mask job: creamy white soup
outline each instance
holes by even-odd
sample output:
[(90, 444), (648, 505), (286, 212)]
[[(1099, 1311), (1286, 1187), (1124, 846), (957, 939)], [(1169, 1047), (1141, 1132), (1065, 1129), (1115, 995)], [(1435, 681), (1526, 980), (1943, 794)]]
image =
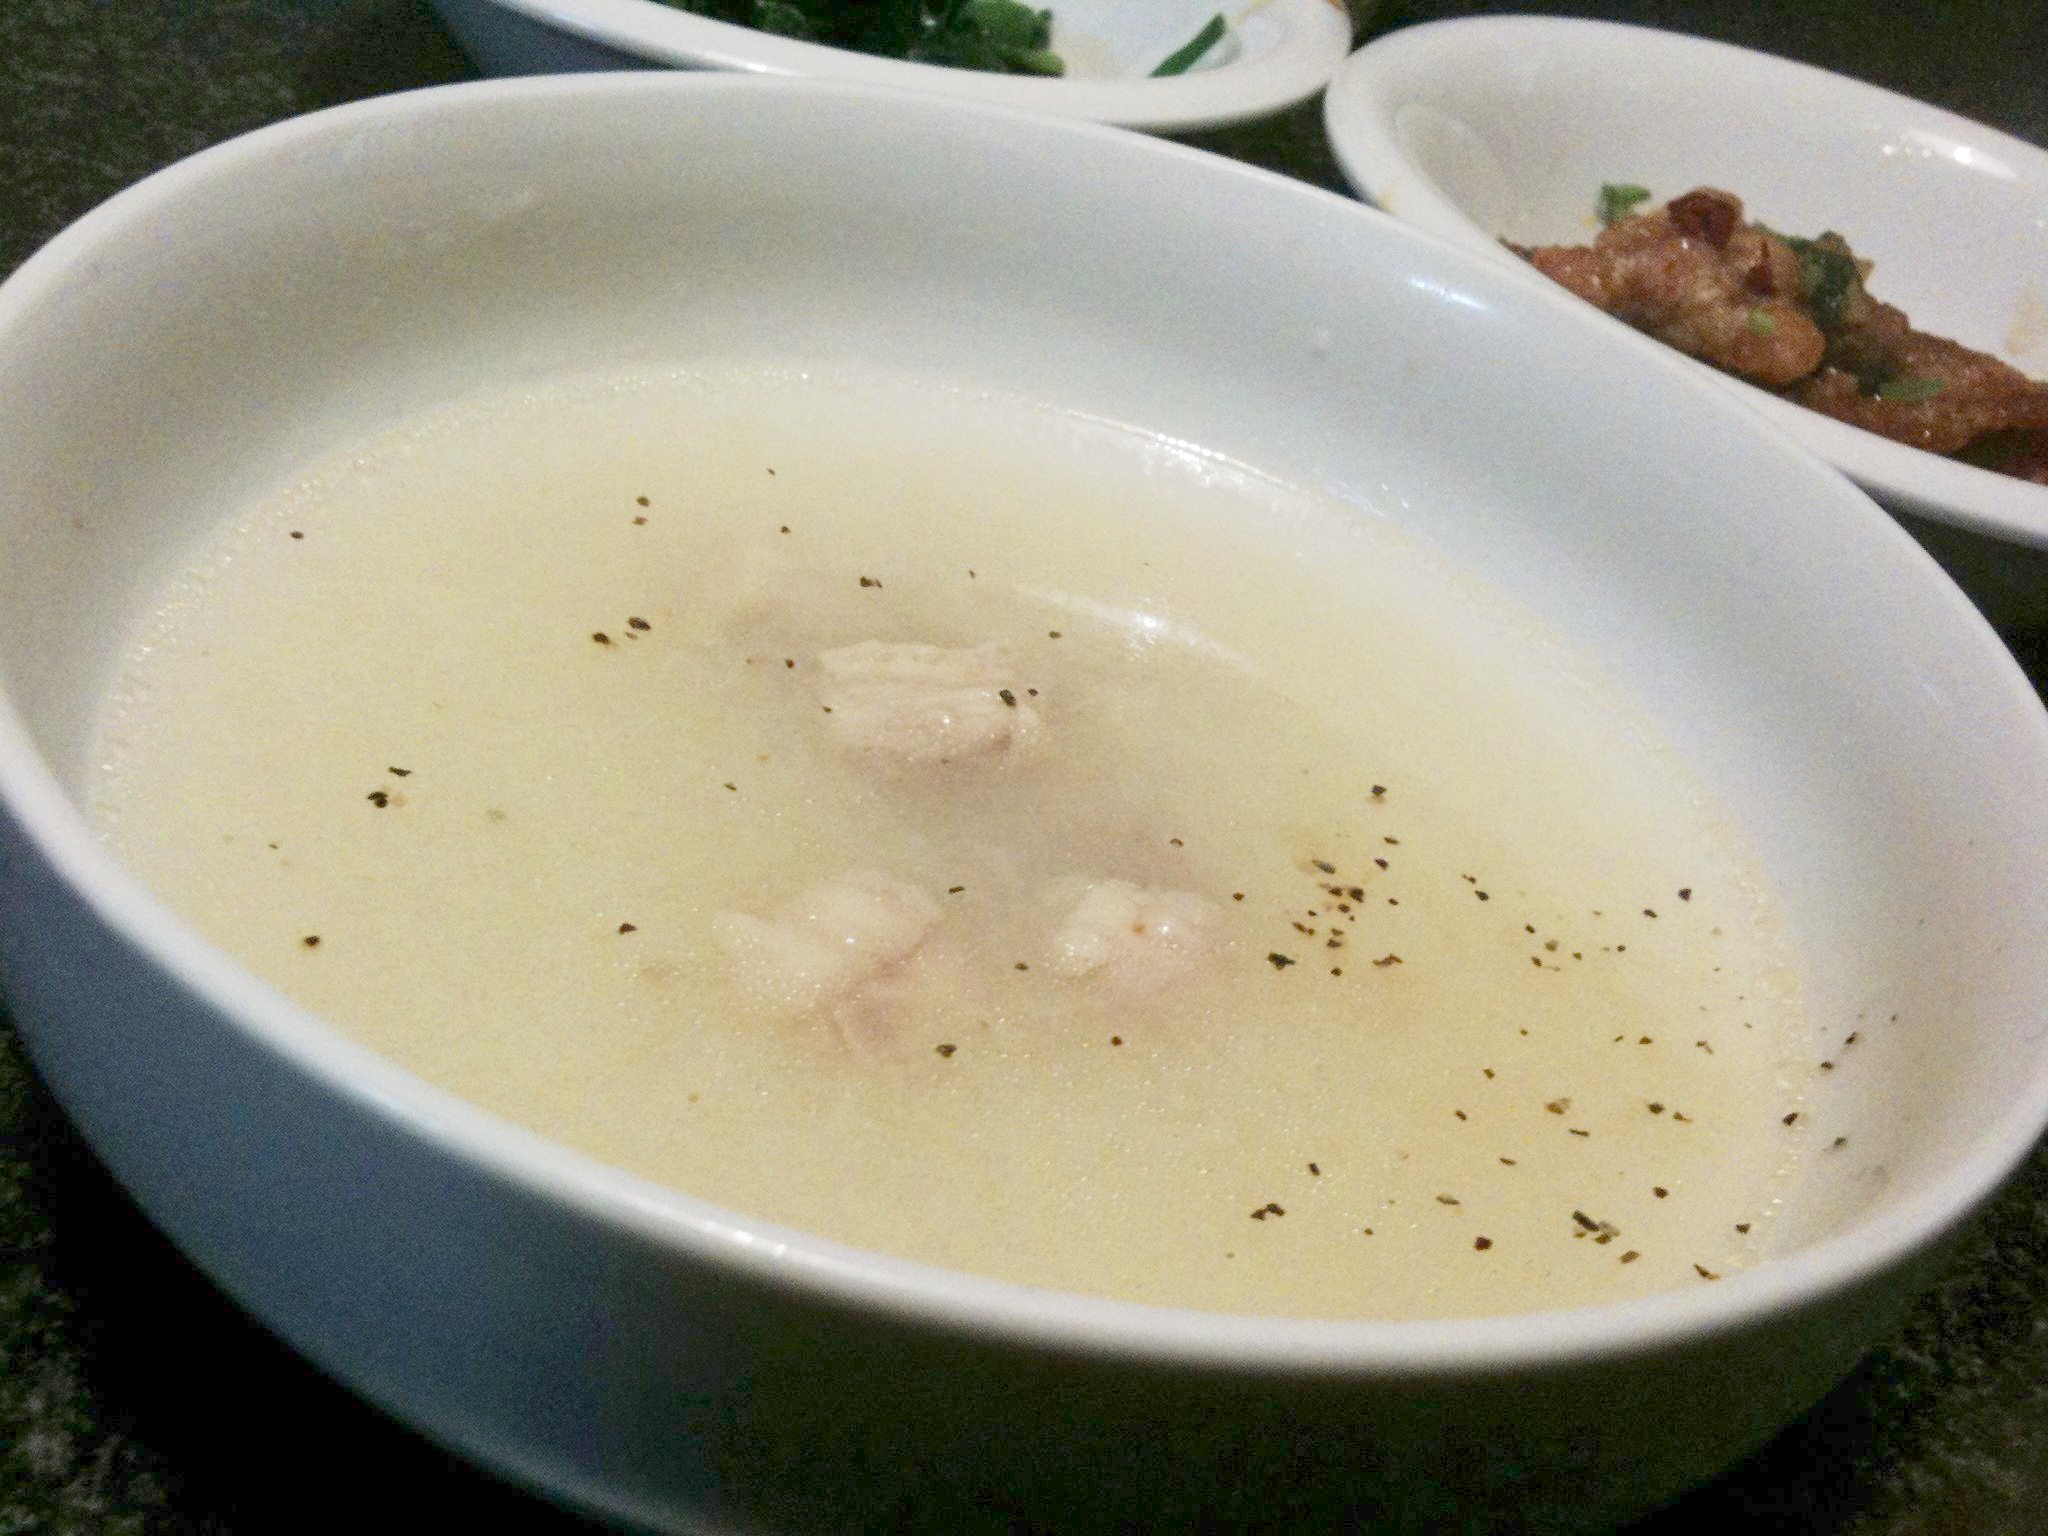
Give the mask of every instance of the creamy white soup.
[(204, 932), (281, 990), (428, 1080), (618, 1167), (741, 1212), (862, 1246), (1008, 1280), (1181, 1307), (1317, 1317), (1431, 1318), (1568, 1306), (1709, 1282), (1755, 1259), (1802, 1150), (1809, 1051), (1791, 963), (1763, 880), (1722, 811), (1589, 667), (1496, 596), (1357, 508), (1172, 443), (1033, 403), (899, 377), (739, 370), (574, 380), (462, 403), (343, 453), (224, 521), (139, 631), (103, 707), (90, 798), (105, 840)]

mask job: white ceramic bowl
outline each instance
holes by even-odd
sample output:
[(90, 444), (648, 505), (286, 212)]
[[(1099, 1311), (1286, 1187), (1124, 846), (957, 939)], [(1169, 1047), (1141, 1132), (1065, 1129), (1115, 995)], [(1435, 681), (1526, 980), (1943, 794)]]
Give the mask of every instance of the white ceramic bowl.
[[(1053, 6), (1053, 47), (1065, 57), (1068, 71), (1058, 79), (1008, 76), (894, 60), (782, 37), (689, 13), (651, 0), (434, 0), (435, 8), (469, 56), (488, 74), (522, 74), (652, 65), (800, 76), (922, 90), (945, 96), (1166, 133), (1196, 131), (1271, 115), (1319, 92), (1351, 48), (1354, 20), (1343, 0), (1141, 0), (1067, 0)], [(1153, 79), (1150, 72), (1220, 12), (1231, 26), (1226, 38), (1186, 73)]]
[[(2033, 376), (2048, 376), (2048, 151), (1944, 111), (1816, 68), (1710, 41), (1615, 23), (1500, 16), (1437, 22), (1387, 34), (1362, 48), (1332, 81), (1324, 117), (1337, 159), (1356, 190), (1389, 212), (1501, 262), (1519, 261), (1499, 243), (1585, 243), (1598, 229), (1592, 206), (1601, 183), (1637, 183), (1663, 198), (1709, 184), (1741, 195), (1751, 216), (1798, 234), (1835, 229), (1876, 264), (1871, 288), (1926, 329), (1996, 353)], [(1891, 442), (1726, 379), (1760, 411), (1894, 509), (2039, 550), (2048, 550), (2048, 489)], [(2013, 554), (2048, 588), (2048, 562)]]
[[(1334, 196), (1153, 139), (905, 94), (722, 75), (616, 75), (482, 84), (375, 100), (277, 126), (186, 161), (114, 199), (34, 256), (0, 291), (0, 950), (9, 1001), (49, 1085), (149, 1214), (256, 1316), (352, 1388), (454, 1448), (576, 1505), (659, 1529), (977, 1528), (1029, 1514), (1055, 1529), (1357, 1519), (1429, 1530), (1499, 1509), (1568, 1526), (1615, 1520), (1709, 1474), (1806, 1407), (1894, 1323), (1952, 1225), (2020, 1159), (2048, 1118), (2048, 723), (2032, 690), (1964, 599), (1865, 497), (1650, 342), (1581, 321), (1569, 296)], [(1787, 1252), (1719, 1283), (1621, 1305), (1462, 1322), (1326, 1323), (1178, 1312), (1015, 1287), (836, 1246), (636, 1181), (466, 1106), (347, 1042), (209, 946), (106, 855), (79, 809), (92, 704), (141, 605), (220, 514), (331, 446), (478, 387), (590, 368), (716, 359), (859, 361), (1027, 394), (1180, 439), (1330, 490), (1441, 551), (1593, 653), (1745, 823), (1789, 910), (1814, 1018), (1866, 1038), (1819, 1104), (1854, 1150), (1822, 1161), (1783, 1220)]]

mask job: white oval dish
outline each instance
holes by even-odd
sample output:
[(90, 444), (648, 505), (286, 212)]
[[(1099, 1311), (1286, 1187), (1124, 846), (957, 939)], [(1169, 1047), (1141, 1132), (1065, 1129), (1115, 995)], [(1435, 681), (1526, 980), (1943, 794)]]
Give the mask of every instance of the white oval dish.
[[(1057, 1530), (1230, 1521), (1441, 1529), (1503, 1510), (1557, 1529), (1615, 1522), (1723, 1466), (1814, 1400), (1893, 1324), (1959, 1219), (2017, 1163), (2048, 1121), (2047, 721), (2030, 686), (1964, 599), (1865, 497), (1657, 346), (1582, 319), (1570, 296), (1336, 197), (1197, 152), (1087, 125), (819, 82), (615, 75), (481, 84), (379, 99), (275, 126), (183, 162), (89, 214), (0, 288), (0, 970), (38, 1069), (141, 1206), (233, 1295), (329, 1373), (442, 1442), (574, 1505), (657, 1529), (972, 1527), (1028, 1517)], [(220, 514), (332, 446), (475, 389), (577, 370), (764, 356), (880, 365), (1038, 398), (1205, 448), (1337, 494), (1454, 560), (1594, 657), (1743, 822), (1791, 914), (1813, 1017), (1866, 1038), (1824, 1102), (1855, 1150), (1821, 1163), (1783, 1224), (1804, 1239), (1747, 1273), (1622, 1305), (1452, 1322), (1308, 1322), (1166, 1310), (998, 1283), (831, 1244), (632, 1179), (457, 1101), (345, 1040), (210, 946), (110, 858), (79, 808), (93, 704), (139, 608)]]
[[(649, 0), (434, 0), (435, 8), (466, 51), (488, 74), (523, 74), (647, 65), (799, 76), (918, 89), (945, 96), (1160, 132), (1191, 132), (1271, 115), (1319, 92), (1350, 49), (1354, 20), (1342, 0), (1246, 0), (1224, 7), (1211, 0), (1074, 0), (1053, 7), (1053, 47), (1067, 60), (1067, 74), (1057, 78), (1009, 76), (888, 59), (784, 37), (700, 16)], [(1183, 75), (1151, 79), (1150, 72), (1220, 12), (1231, 28), (1225, 39)]]
[[(1334, 153), (1352, 186), (1382, 209), (1506, 264), (1520, 261), (1500, 243), (1584, 243), (1598, 229), (1592, 206), (1601, 183), (1636, 183), (1665, 198), (1705, 184), (1740, 195), (1751, 217), (1797, 233), (1839, 230), (1874, 266), (1872, 290), (1926, 329), (1996, 353), (2033, 376), (2048, 376), (2048, 151), (1935, 107), (1824, 70), (1721, 43), (1616, 23), (1536, 17), (1488, 17), (1430, 23), (1384, 35), (1356, 53), (1330, 85), (1324, 111)], [(2048, 549), (2048, 489), (1911, 448), (1792, 405), (1750, 385), (1715, 373), (1788, 432), (1893, 508), (2038, 549)]]

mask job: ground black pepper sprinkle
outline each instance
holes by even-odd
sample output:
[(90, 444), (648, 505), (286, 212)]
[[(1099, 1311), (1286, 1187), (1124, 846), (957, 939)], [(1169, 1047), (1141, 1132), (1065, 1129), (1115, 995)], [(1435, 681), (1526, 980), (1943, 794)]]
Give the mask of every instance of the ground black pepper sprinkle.
[(1315, 868), (1326, 874), (1336, 874), (1336, 866), (1331, 862), (1321, 859), (1316, 859), (1312, 861)]
[(1582, 1138), (1590, 1138), (1591, 1132), (1588, 1130), (1576, 1128), (1569, 1128), (1569, 1134)]
[(948, 894), (957, 894), (963, 892), (965, 888), (963, 885), (956, 885), (948, 888)]
[(1751, 1223), (1745, 1222), (1735, 1224), (1735, 1230), (1739, 1233), (1747, 1234), (1751, 1228)]
[(1385, 968), (1404, 963), (1397, 953), (1390, 953), (1372, 962), (1375, 967)]
[(1640, 1256), (1639, 1252), (1635, 1250), (1628, 1250), (1621, 1254), (1618, 1261), (1624, 1264), (1635, 1262)]
[(1582, 1210), (1574, 1209), (1571, 1214), (1574, 1222), (1587, 1231), (1591, 1232), (1600, 1230), (1600, 1223)]
[(1240, 891), (1231, 893), (1233, 901), (1242, 902), (1245, 898), (1245, 893)]
[(1251, 1219), (1263, 1221), (1269, 1216), (1285, 1216), (1285, 1209), (1276, 1203), (1270, 1202), (1250, 1213)]
[(1112, 1036), (1109, 1043), (1114, 1047), (1119, 1047), (1124, 1043), (1122, 1036)]
[(1797, 1111), (1793, 1111), (1782, 1117), (1781, 1124), (1789, 1127), (1798, 1121), (1799, 1115)]
[(879, 589), (882, 585), (879, 580), (863, 575), (859, 579), (859, 587), (864, 588), (875, 588)]
[(1484, 1236), (1477, 1236), (1474, 1241), (1474, 1248), (1480, 1251), (1484, 1251), (1488, 1249), (1492, 1246), (1492, 1240)]
[(1440, 1193), (1435, 1198), (1437, 1203), (1449, 1206), (1458, 1206), (1461, 1202), (1454, 1196)]
[(1662, 1199), (1667, 1197), (1669, 1192), (1667, 1188), (1660, 1186), (1653, 1186), (1652, 1192), (1657, 1198)]
[(1293, 958), (1277, 952), (1269, 952), (1267, 959), (1277, 971), (1297, 963)]
[(369, 793), (366, 797), (371, 804), (380, 809), (388, 806), (391, 798), (387, 792), (380, 789)]
[(1692, 1266), (1700, 1277), (1707, 1280), (1717, 1280), (1720, 1276), (1697, 1263)]
[(1048, 637), (1056, 640), (1062, 637), (1062, 632), (1057, 630), (1049, 630)]
[(309, 949), (319, 947), (322, 938), (317, 934), (310, 934), (303, 937), (301, 942), (304, 947)]
[(591, 633), (591, 640), (600, 645), (608, 646), (613, 643), (607, 633), (600, 631)]
[(1517, 1166), (1516, 1160), (1512, 1158), (1502, 1156), (1497, 1159), (1502, 1165), (1509, 1166)]
[(935, 1047), (936, 1054), (943, 1058), (950, 1058), (957, 1051), (957, 1045), (950, 1043), (942, 1043)]
[(292, 530), (289, 536), (293, 539), (302, 541), (305, 536), (303, 530)]
[(651, 624), (642, 617), (634, 616), (628, 618), (627, 623), (630, 628), (639, 631), (647, 631), (651, 629)]
[(1028, 971), (1029, 967), (1027, 963), (1022, 961), (1014, 962), (1013, 968), (1017, 971), (1021, 972)]
[(1006, 687), (998, 690), (998, 698), (1008, 707), (1014, 708), (1018, 705), (1013, 691)]
[(387, 766), (387, 772), (398, 777), (407, 777), (411, 775), (412, 770), (393, 766)]
[(641, 526), (646, 524), (648, 520), (645, 516), (635, 516), (632, 520), (633, 524), (637, 526)]
[(637, 931), (637, 925), (630, 922), (622, 922), (618, 925), (617, 932), (622, 935), (631, 933)]
[(1321, 1171), (1318, 1163), (1311, 1161), (1306, 1165), (1309, 1173), (1314, 1176), (1320, 1176)]
[(1572, 1101), (1567, 1097), (1549, 1101), (1544, 1106), (1548, 1112), (1558, 1115), (1566, 1113)]

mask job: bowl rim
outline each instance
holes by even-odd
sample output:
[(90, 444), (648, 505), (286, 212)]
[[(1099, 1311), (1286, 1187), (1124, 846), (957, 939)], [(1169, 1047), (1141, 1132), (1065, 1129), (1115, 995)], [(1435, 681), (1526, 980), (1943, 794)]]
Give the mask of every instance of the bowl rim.
[[(1729, 72), (1837, 100), (1846, 111), (1811, 114), (1817, 118), (1876, 119), (1931, 132), (2022, 167), (2048, 197), (2048, 149), (1967, 117), (1881, 86), (1773, 53), (1659, 27), (1586, 18), (1542, 16), (1469, 16), (1430, 21), (1384, 33), (1355, 52), (1335, 73), (1324, 98), (1324, 123), (1332, 152), (1347, 183), (1374, 205), (1399, 188), (1387, 211), (1494, 259), (1513, 263), (1494, 232), (1474, 221), (1406, 152), (1397, 126), (1398, 115), (1438, 80), (1496, 74), (1526, 91), (1541, 60), (1597, 49), (1626, 54), (1631, 76), (1664, 71), (1695, 81), (1703, 71)], [(2024, 546), (2048, 550), (2048, 488), (1887, 439), (1796, 405), (1690, 358), (1684, 361), (1726, 386), (1886, 505)], [(1606, 325), (1627, 323), (1595, 312)]]
[(1266, 116), (1298, 104), (1320, 91), (1351, 50), (1354, 21), (1343, 0), (1241, 0), (1232, 7), (1240, 17), (1254, 12), (1279, 26), (1279, 45), (1256, 57), (1164, 78), (1104, 79), (1011, 76), (873, 56), (823, 44), (783, 37), (645, 0), (467, 0), (660, 65), (808, 77), (924, 90), (956, 99), (1022, 108), (1158, 133), (1195, 132)]
[[(121, 942), (273, 1059), (286, 1063), (335, 1099), (382, 1120), (486, 1179), (544, 1199), (612, 1234), (663, 1254), (842, 1307), (979, 1339), (1096, 1358), (1274, 1376), (1395, 1379), (1538, 1370), (1642, 1355), (1743, 1330), (1873, 1280), (1939, 1240), (2010, 1173), (2048, 1124), (2048, 1073), (2001, 1116), (1979, 1127), (1967, 1154), (1886, 1215), (1706, 1286), (1569, 1309), (1443, 1320), (1299, 1319), (1177, 1309), (1000, 1281), (854, 1247), (744, 1216), (617, 1169), (468, 1103), (340, 1034), (204, 939), (106, 850), (36, 743), (0, 672), (0, 808), (80, 903)], [(121, 192), (50, 241), (0, 287), (0, 338), (89, 264), (103, 240), (155, 218), (195, 184), (231, 176), (416, 115), (422, 105), (745, 94), (828, 97), (850, 111), (914, 110), (1065, 135), (1103, 155), (1180, 158), (1220, 184), (1242, 180), (1372, 221), (1429, 262), (1518, 302), (1567, 308), (1577, 302), (1542, 279), (1482, 262), (1452, 243), (1305, 183), (1186, 147), (1093, 125), (845, 83), (626, 72), (474, 82), (369, 99), (273, 124), (199, 152)], [(1781, 457), (1786, 471), (1915, 562), (1927, 558), (1847, 482), (1764, 424), (1737, 411), (1673, 353), (1635, 336), (1636, 354)], [(2048, 714), (2017, 665), (1965, 597), (1927, 565), (1930, 598), (1981, 641), (1988, 677), (2033, 721), (2048, 763)]]

